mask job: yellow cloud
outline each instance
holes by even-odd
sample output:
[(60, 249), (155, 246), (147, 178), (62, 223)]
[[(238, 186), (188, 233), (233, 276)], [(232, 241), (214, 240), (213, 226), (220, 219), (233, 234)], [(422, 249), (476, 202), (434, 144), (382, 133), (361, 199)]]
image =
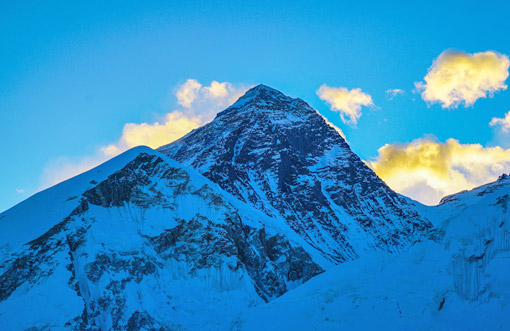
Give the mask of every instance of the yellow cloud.
[(162, 120), (151, 123), (128, 123), (124, 125), (123, 132), (119, 140), (115, 143), (102, 147), (101, 150), (105, 155), (112, 156), (116, 155), (130, 148), (141, 145), (145, 145), (152, 148), (156, 148), (169, 143), (183, 136), (192, 130), (212, 120), (217, 113), (230, 105), (246, 92), (247, 87), (243, 86), (235, 86), (227, 82), (220, 83), (216, 81), (212, 81), (210, 86), (204, 86), (194, 79), (188, 79), (185, 83), (178, 87), (175, 93), (178, 103), (184, 108), (167, 113)]
[(506, 132), (510, 132), (510, 111), (508, 112), (507, 112), (504, 118), (492, 118), (492, 120), (490, 122), (490, 126), (501, 126), (501, 130), (506, 133)]
[(349, 124), (356, 125), (361, 115), (361, 110), (362, 106), (374, 106), (372, 98), (370, 95), (363, 92), (358, 88), (350, 90), (344, 87), (330, 87), (324, 84), (316, 91), (319, 98), (330, 104), (332, 110), (339, 111), (343, 122)]
[(424, 78), (425, 82), (416, 82), (415, 85), (424, 100), (429, 103), (440, 103), (443, 108), (456, 108), (462, 103), (467, 107), (472, 105), (480, 98), (485, 98), (488, 93), (491, 98), (493, 93), (497, 91), (506, 89), (505, 81), (509, 75), (508, 71), (510, 64), (508, 56), (493, 51), (489, 51), (471, 54), (462, 52), (445, 51), (434, 61), (427, 74)]
[(433, 138), (421, 138), (406, 144), (388, 144), (378, 149), (379, 155), (375, 161), (367, 162), (372, 169), (391, 187), (396, 191), (428, 205), (437, 204), (443, 196), (478, 186), (494, 180), (502, 173), (510, 170), (510, 149), (504, 149), (500, 147), (484, 147), (478, 144), (460, 144), (456, 139), (449, 139), (444, 143), (438, 142)]
[(112, 156), (116, 155), (130, 148), (142, 145), (148, 146), (155, 149), (165, 144), (173, 141), (183, 136), (192, 130), (198, 127), (202, 124), (202, 120), (198, 117), (186, 117), (181, 111), (175, 111), (166, 115), (163, 123), (155, 122), (151, 124), (145, 123), (138, 124), (132, 123), (125, 124), (122, 135), (118, 142), (100, 148), (105, 155)]
[(95, 155), (88, 156), (77, 159), (71, 159), (63, 157), (50, 163), (44, 170), (41, 181), (41, 187), (46, 188), (90, 169), (104, 162), (108, 159), (123, 152), (128, 149), (141, 145), (157, 148), (178, 139), (197, 127), (201, 126), (212, 120), (217, 113), (233, 103), (250, 87), (242, 85), (234, 85), (228, 82), (222, 82), (212, 81), (210, 86), (205, 86), (193, 79), (189, 79), (175, 90), (175, 95), (177, 102), (181, 107), (168, 113), (159, 120), (152, 123), (125, 123), (121, 136), (118, 141), (99, 148)]
[(227, 97), (232, 86), (232, 85), (226, 82), (220, 83), (216, 81), (213, 81), (209, 87), (204, 87), (208, 94), (209, 93), (211, 97), (216, 98), (222, 98)]

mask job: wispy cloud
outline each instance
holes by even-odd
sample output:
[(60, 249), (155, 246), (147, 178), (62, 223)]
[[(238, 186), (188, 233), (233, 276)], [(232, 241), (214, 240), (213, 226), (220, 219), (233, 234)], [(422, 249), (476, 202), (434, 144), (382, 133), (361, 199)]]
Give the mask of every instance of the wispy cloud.
[(449, 51), (445, 51), (434, 61), (427, 74), (424, 79), (424, 82), (416, 82), (415, 85), (418, 92), (420, 92), (423, 100), (431, 104), (436, 103), (440, 103), (443, 108), (456, 108), (463, 103), (465, 107), (473, 105), (479, 98), (492, 97), (494, 92), (506, 89), (505, 81), (509, 75), (508, 71), (510, 64), (508, 56), (493, 51), (489, 51), (471, 54), (463, 52)]
[(357, 88), (350, 90), (344, 87), (330, 87), (324, 84), (316, 91), (319, 98), (325, 101), (329, 104), (331, 109), (339, 112), (342, 120), (344, 123), (355, 126), (361, 116), (362, 106), (375, 107), (371, 96), (365, 93), (359, 88)]
[(495, 117), (489, 122), (490, 126), (498, 126), (500, 127), (502, 132), (506, 133), (510, 132), (510, 111), (508, 112), (507, 112), (503, 118), (499, 118)]
[(396, 97), (400, 95), (406, 94), (405, 93), (405, 91), (401, 89), (389, 89), (385, 91), (387, 99), (391, 101), (392, 100)]
[(23, 194), (24, 193), (24, 189), (18, 188), (16, 188), (15, 191), (19, 194)]
[(217, 113), (230, 105), (243, 95), (250, 86), (225, 82), (212, 81), (209, 86), (205, 86), (193, 79), (189, 79), (184, 83), (177, 87), (173, 93), (179, 106), (178, 108), (169, 112), (160, 119), (150, 123), (125, 123), (121, 136), (116, 142), (100, 147), (94, 155), (73, 159), (63, 157), (53, 161), (44, 169), (41, 181), (43, 189), (90, 169), (119, 154), (126, 150), (140, 145), (144, 145), (155, 148), (178, 139), (192, 130), (211, 121)]
[(478, 144), (460, 144), (456, 139), (448, 139), (445, 143), (439, 142), (433, 137), (427, 137), (404, 144), (388, 144), (378, 149), (379, 155), (375, 161), (367, 162), (372, 169), (391, 187), (398, 192), (429, 205), (438, 203), (440, 199), (446, 195), (481, 185), (494, 180), (504, 172), (510, 169), (510, 149), (504, 149), (500, 147), (484, 147)]

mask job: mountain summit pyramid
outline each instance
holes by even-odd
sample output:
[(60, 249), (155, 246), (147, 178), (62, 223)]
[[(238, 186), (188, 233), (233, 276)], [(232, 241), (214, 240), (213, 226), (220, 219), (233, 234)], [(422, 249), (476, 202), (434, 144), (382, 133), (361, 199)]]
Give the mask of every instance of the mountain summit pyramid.
[(354, 153), (336, 129), (302, 99), (289, 97), (274, 89), (264, 85), (259, 85), (251, 89), (234, 104), (218, 114), (212, 122), (159, 149), (164, 154), (180, 162), (191, 166), (234, 196), (273, 217), (288, 224), (292, 229), (330, 260), (336, 263), (354, 259), (372, 250), (398, 251), (406, 248), (423, 237), (432, 226), (428, 221), (417, 214), (411, 202), (393, 191)]

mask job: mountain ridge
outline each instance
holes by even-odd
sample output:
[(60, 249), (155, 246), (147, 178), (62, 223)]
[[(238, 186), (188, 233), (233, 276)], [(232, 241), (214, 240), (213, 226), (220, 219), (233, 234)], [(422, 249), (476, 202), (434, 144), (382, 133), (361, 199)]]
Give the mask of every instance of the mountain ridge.
[[(31, 323), (36, 326), (52, 325), (51, 329), (84, 329), (118, 330), (148, 328), (164, 330), (183, 327), (183, 323), (207, 304), (211, 305), (209, 312), (200, 319), (200, 324), (228, 322), (234, 317), (225, 306), (235, 302), (239, 309), (273, 299), (323, 271), (320, 265), (321, 257), (309, 247), (282, 224), (272, 222), (262, 213), (246, 206), (198, 173), (155, 151), (145, 147), (132, 149), (108, 163), (46, 191), (25, 203), (43, 205), (59, 196), (73, 205), (63, 212), (65, 217), (52, 218), (51, 227), (29, 234), (31, 241), (13, 237), (10, 247), (6, 236), (14, 233), (5, 231), (0, 264), (0, 325), (2, 329), (19, 329)], [(6, 215), (2, 214), (1, 229), (18, 221), (16, 208)], [(43, 302), (47, 308), (59, 314), (34, 313)], [(159, 305), (171, 309), (162, 318)], [(44, 215), (36, 207), (33, 220)], [(67, 186), (74, 183), (76, 191), (69, 191)], [(188, 297), (192, 292), (197, 299)]]

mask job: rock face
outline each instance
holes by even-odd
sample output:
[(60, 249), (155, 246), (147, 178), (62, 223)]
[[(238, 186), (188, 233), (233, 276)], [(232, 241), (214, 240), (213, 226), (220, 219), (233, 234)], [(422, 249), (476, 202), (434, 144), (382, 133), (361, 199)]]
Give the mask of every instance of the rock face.
[[(0, 259), (0, 329), (7, 330), (25, 329), (32, 326), (34, 330), (58, 329), (85, 330), (170, 330), (193, 326), (187, 319), (194, 320), (199, 325), (222, 322), (227, 326), (241, 308), (277, 297), (323, 271), (289, 229), (272, 227), (268, 217), (237, 200), (199, 174), (147, 148), (142, 148), (131, 160), (103, 180), (93, 180), (84, 192), (68, 192), (76, 207), (62, 220), (54, 219), (54, 226), (34, 240), (17, 247), (6, 247), (10, 250)], [(24, 318), (20, 318), (24, 310), (38, 311), (44, 306), (52, 314), (30, 313)], [(9, 223), (16, 210), (6, 213), (2, 225)], [(45, 200), (45, 191), (34, 200)], [(309, 251), (313, 249), (303, 242)]]
[(368, 168), (350, 148), (340, 134), (303, 100), (291, 98), (262, 84), (250, 90), (233, 105), (222, 112), (210, 123), (192, 132), (175, 142), (160, 148), (161, 152), (178, 161), (191, 166), (238, 198), (271, 216), (283, 220), (297, 233), (326, 257), (335, 263), (350, 260), (372, 250), (399, 251), (422, 239), (431, 227), (430, 223), (418, 215), (408, 201), (394, 192)]

